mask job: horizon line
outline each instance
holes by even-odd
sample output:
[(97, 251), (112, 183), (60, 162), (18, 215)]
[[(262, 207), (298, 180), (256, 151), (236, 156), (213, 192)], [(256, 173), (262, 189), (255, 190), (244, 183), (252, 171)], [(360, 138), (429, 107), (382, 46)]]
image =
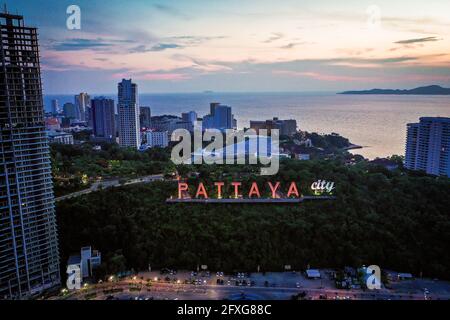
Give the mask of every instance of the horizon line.
[[(228, 94), (261, 93), (297, 93), (295, 94), (304, 93), (328, 93), (332, 94), (342, 92), (340, 91), (322, 91), (318, 90), (306, 91), (212, 91), (204, 90), (206, 91), (201, 91), (171, 92), (139, 92), (139, 95), (144, 95), (153, 94), (157, 95), (166, 94), (202, 94), (206, 95), (213, 94)], [(86, 90), (77, 92), (65, 93), (43, 93), (43, 95), (51, 96), (62, 95), (77, 95), (84, 92), (89, 94)], [(117, 93), (89, 93), (92, 95), (99, 95), (97, 96), (106, 95), (117, 95)]]

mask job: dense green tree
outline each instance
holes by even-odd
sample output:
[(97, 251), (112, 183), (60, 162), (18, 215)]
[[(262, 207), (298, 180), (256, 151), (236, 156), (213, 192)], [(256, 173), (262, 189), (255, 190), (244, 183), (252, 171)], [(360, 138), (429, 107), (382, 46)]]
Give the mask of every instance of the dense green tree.
[(314, 201), (297, 204), (280, 205), (220, 204), (167, 204), (165, 200), (176, 193), (176, 184), (172, 182), (159, 182), (104, 190), (81, 197), (57, 203), (57, 212), (63, 264), (71, 252), (77, 252), (81, 246), (90, 245), (102, 251), (105, 264), (111, 273), (120, 269), (146, 269), (149, 263), (154, 267), (170, 267), (193, 269), (199, 264), (207, 264), (211, 269), (234, 270), (255, 270), (258, 264), (264, 270), (282, 270), (283, 265), (290, 264), (297, 270), (307, 266), (336, 268), (348, 265), (376, 264), (384, 268), (449, 279), (450, 253), (450, 180), (446, 178), (410, 175), (402, 171), (388, 171), (363, 163), (353, 166), (345, 166), (336, 161), (304, 161), (286, 160), (281, 163), (280, 171), (276, 177), (260, 177), (253, 166), (217, 166), (183, 167), (182, 173), (187, 176), (190, 170), (201, 173), (199, 178), (190, 177), (189, 181), (196, 185), (200, 179), (210, 186), (217, 180), (231, 181), (237, 179), (247, 185), (251, 181), (280, 180), (284, 185), (293, 180), (299, 183), (303, 193), (307, 193), (311, 182), (319, 178), (334, 181), (336, 185), (336, 201)]

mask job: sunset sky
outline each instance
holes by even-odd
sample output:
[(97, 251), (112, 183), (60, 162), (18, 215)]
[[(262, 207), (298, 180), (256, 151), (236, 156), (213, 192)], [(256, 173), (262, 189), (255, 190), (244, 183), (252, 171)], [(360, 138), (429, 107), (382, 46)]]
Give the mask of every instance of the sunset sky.
[[(140, 92), (196, 92), (205, 90), (224, 91), (336, 91), (348, 89), (383, 88), (409, 88), (429, 84), (450, 85), (450, 0), (419, 1), (415, 0), (375, 1), (285, 0), (281, 1), (247, 0), (206, 1), (200, 0), (159, 1), (139, 0), (124, 1), (8, 0), (7, 5), (10, 12), (24, 15), (26, 23), (39, 28), (44, 86), (45, 93), (73, 93), (83, 91), (95, 93), (112, 93), (116, 91), (116, 84), (122, 77), (131, 78), (139, 84)], [(66, 9), (71, 3), (81, 7), (81, 30), (67, 30), (66, 25)], [(378, 11), (381, 19), (375, 19)]]

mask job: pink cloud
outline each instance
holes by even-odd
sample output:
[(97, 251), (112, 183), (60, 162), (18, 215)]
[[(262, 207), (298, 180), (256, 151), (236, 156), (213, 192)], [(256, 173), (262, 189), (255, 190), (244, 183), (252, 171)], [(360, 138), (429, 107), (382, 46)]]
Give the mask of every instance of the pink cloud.
[(397, 77), (396, 76), (397, 80), (401, 80), (414, 82), (421, 81), (425, 82), (436, 81), (440, 82), (441, 81), (445, 82), (446, 81), (450, 81), (450, 75), (427, 75), (411, 74), (413, 75), (408, 75), (404, 77)]
[(275, 74), (284, 75), (288, 76), (297, 77), (306, 77), (311, 78), (322, 81), (326, 81), (337, 82), (341, 81), (350, 82), (358, 81), (373, 82), (382, 81), (380, 78), (370, 77), (345, 76), (326, 74), (314, 72), (300, 72), (284, 70), (277, 70), (272, 72)]
[(326, 74), (314, 72), (300, 72), (284, 70), (277, 70), (272, 72), (275, 74), (284, 75), (294, 77), (306, 77), (321, 81), (342, 82), (357, 82), (355, 81), (363, 82), (384, 83), (389, 82), (394, 83), (402, 81), (411, 82), (425, 82), (423, 83), (433, 82), (450, 81), (450, 75), (429, 75), (411, 74), (402, 76), (376, 77), (362, 77), (356, 76), (336, 75)]
[(167, 81), (180, 81), (189, 79), (191, 78), (187, 75), (179, 73), (152, 73), (150, 72), (146, 73), (142, 73), (136, 74), (132, 72), (131, 72), (127, 74), (123, 73), (117, 73), (113, 75), (113, 78), (117, 78), (118, 79), (130, 77), (131, 74), (133, 78), (134, 79), (139, 80), (160, 81), (160, 80)]

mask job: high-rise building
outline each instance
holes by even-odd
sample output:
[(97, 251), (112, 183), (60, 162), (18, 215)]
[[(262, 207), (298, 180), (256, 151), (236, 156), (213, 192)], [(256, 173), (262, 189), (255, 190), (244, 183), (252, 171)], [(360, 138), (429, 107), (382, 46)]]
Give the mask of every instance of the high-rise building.
[(77, 119), (81, 120), (82, 121), (87, 121), (86, 113), (91, 104), (91, 100), (89, 95), (86, 93), (80, 93), (80, 94), (74, 96), (74, 102), (76, 109), (77, 115)]
[(419, 170), (434, 175), (440, 175), (450, 177), (450, 118), (438, 117), (421, 117), (419, 123), (411, 123), (407, 125), (407, 137), (405, 155), (405, 167), (411, 170)]
[(140, 126), (141, 128), (145, 128), (147, 129), (151, 127), (151, 108), (146, 106), (141, 106), (140, 109)]
[(420, 125), (419, 123), (410, 123), (408, 124), (407, 125), (407, 135), (405, 153), (405, 167), (414, 170), (416, 166), (417, 143), (418, 133)]
[(297, 124), (296, 120), (291, 119), (287, 120), (281, 120), (276, 117), (270, 120), (260, 121), (250, 120), (250, 128), (255, 129), (258, 134), (260, 129), (267, 129), (269, 133), (271, 129), (278, 129), (280, 134), (281, 135), (285, 135), (290, 136), (294, 135), (297, 131)]
[(193, 132), (194, 126), (191, 121), (185, 121), (179, 117), (173, 116), (156, 116), (152, 118), (151, 128), (155, 131), (167, 131), (170, 137), (174, 130), (180, 129), (184, 129)]
[(146, 141), (147, 141), (146, 145), (150, 148), (156, 147), (160, 147), (164, 148), (168, 146), (169, 139), (169, 135), (167, 131), (149, 131), (147, 132), (146, 133)]
[[(93, 124), (92, 123), (92, 117), (91, 119), (92, 113), (91, 115), (92, 111), (92, 110), (91, 106), (87, 106), (85, 112), (85, 120), (88, 126), (92, 128)], [(91, 103), (92, 105), (92, 101), (91, 99)]]
[(152, 125), (151, 128), (156, 131), (167, 131), (170, 137), (174, 131), (178, 129), (184, 129), (189, 131), (192, 132), (194, 131), (194, 125), (189, 121), (185, 121), (181, 119), (178, 117), (154, 117), (152, 121)]
[(118, 104), (119, 126), (119, 144), (124, 147), (130, 147), (138, 149), (140, 146), (140, 121), (139, 116), (140, 114), (138, 98), (138, 89), (137, 84), (133, 83), (130, 78), (129, 80), (123, 79), (118, 85)]
[(60, 284), (58, 244), (51, 167), (48, 144), (45, 129), (37, 29), (25, 26), (22, 16), (5, 13), (0, 13), (1, 57), (2, 67), (0, 73), (0, 243), (0, 298), (23, 298), (28, 297)]
[(194, 126), (197, 124), (197, 120), (198, 116), (196, 112), (194, 111), (190, 111), (186, 113), (182, 113), (182, 119), (183, 121), (192, 123), (193, 127)]
[(79, 120), (79, 113), (76, 106), (72, 103), (65, 103), (63, 106), (63, 112), (65, 117), (76, 120)]
[(57, 115), (59, 112), (59, 103), (57, 99), (53, 99), (51, 102), (51, 111), (53, 115)]
[(211, 104), (210, 102), (210, 115), (213, 116), (215, 115), (215, 111), (216, 107), (220, 106), (220, 103), (216, 102), (212, 102)]
[(116, 136), (115, 119), (114, 104), (114, 100), (102, 97), (98, 97), (91, 101), (91, 119), (93, 131), (94, 136), (99, 139), (103, 139), (111, 142), (115, 142)]
[(217, 103), (210, 103), (210, 114), (205, 116), (202, 123), (203, 129), (220, 129), (218, 130), (232, 129), (236, 128), (236, 122), (232, 113), (232, 108), (228, 106)]

